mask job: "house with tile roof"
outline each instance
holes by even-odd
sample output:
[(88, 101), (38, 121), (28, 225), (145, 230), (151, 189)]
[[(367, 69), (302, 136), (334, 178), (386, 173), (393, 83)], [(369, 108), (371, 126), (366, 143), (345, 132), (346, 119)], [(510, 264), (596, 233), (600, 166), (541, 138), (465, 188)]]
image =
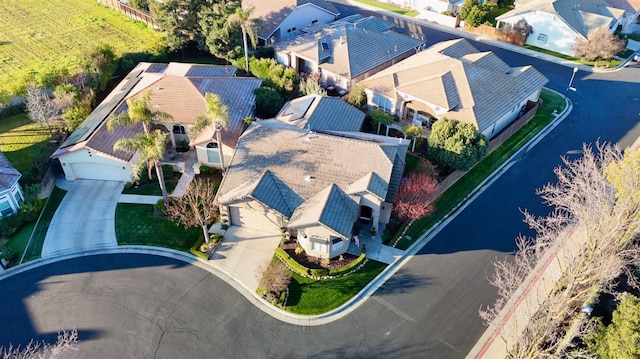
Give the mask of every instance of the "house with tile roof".
[(612, 7), (604, 0), (521, 0), (515, 2), (516, 8), (496, 18), (498, 27), (502, 27), (506, 24), (514, 24), (523, 18), (531, 26), (533, 31), (526, 40), (526, 44), (573, 56), (577, 55), (572, 49), (579, 40), (588, 41), (598, 29), (604, 27), (612, 32), (629, 20), (632, 14), (626, 14), (625, 10)]
[(424, 46), (424, 41), (392, 31), (395, 25), (375, 17), (363, 17), (359, 15), (353, 15), (336, 21), (329, 25), (318, 23), (301, 30), (303, 34), (289, 40), (276, 43), (274, 47), (276, 61), (286, 66), (292, 67), (300, 74), (319, 73), (323, 84), (327, 87), (332, 86), (339, 90), (347, 91), (358, 82), (414, 54)]
[(24, 200), (24, 195), (18, 181), (21, 177), (20, 172), (13, 167), (4, 154), (5, 153), (0, 152), (0, 217), (4, 217), (9, 216), (17, 212)]
[(340, 14), (339, 10), (329, 1), (321, 0), (272, 0), (268, 1), (250, 0), (243, 0), (242, 5), (246, 8), (253, 7), (252, 18), (256, 19), (259, 25), (256, 30), (260, 44), (269, 45), (279, 41), (289, 39), (299, 34), (301, 29), (307, 26), (318, 23), (329, 23), (337, 19)]
[(480, 52), (465, 39), (458, 39), (439, 43), (362, 81), (370, 107), (383, 109), (400, 119), (419, 125), (423, 124), (427, 125), (442, 117), (472, 124), (490, 139), (522, 114), (529, 102), (536, 103), (543, 87), (549, 80), (532, 66), (510, 67), (492, 52)]
[(216, 200), (232, 225), (248, 227), (276, 234), (283, 228), (289, 229), (309, 255), (324, 258), (333, 258), (347, 251), (356, 222), (366, 222), (376, 229), (380, 223), (388, 223), (405, 165), (405, 158), (408, 147), (408, 140), (351, 131), (308, 130), (281, 120), (273, 119), (254, 122), (240, 138), (232, 161), (220, 186)]
[[(154, 120), (154, 128), (169, 133), (170, 148), (189, 146), (195, 149), (199, 163), (213, 167), (220, 167), (220, 153), (230, 162), (237, 141), (243, 130), (243, 119), (253, 115), (255, 100), (254, 90), (260, 86), (262, 79), (235, 77), (236, 67), (226, 66), (174, 63), (165, 64), (153, 63), (140, 63), (130, 72), (89, 116), (61, 145), (51, 157), (61, 162), (67, 180), (88, 179), (114, 180), (127, 182), (132, 181), (132, 169), (138, 158), (135, 153), (114, 150), (113, 145), (120, 138), (132, 138), (143, 131), (142, 126), (132, 127), (116, 127), (112, 132), (107, 130), (106, 123), (111, 116), (127, 110), (126, 99), (139, 97), (147, 92), (151, 93), (150, 108), (170, 114), (172, 119)], [(188, 131), (197, 117), (207, 112), (206, 102), (204, 97), (206, 93), (213, 93), (218, 95), (229, 110), (230, 122), (228, 128), (221, 130), (221, 144), (216, 143), (216, 129), (212, 126), (207, 127), (195, 138), (189, 138)]]
[(275, 118), (283, 122), (288, 123), (303, 129), (322, 131), (326, 130), (335, 131), (360, 131), (366, 116), (363, 112), (339, 98), (310, 94), (286, 102)]

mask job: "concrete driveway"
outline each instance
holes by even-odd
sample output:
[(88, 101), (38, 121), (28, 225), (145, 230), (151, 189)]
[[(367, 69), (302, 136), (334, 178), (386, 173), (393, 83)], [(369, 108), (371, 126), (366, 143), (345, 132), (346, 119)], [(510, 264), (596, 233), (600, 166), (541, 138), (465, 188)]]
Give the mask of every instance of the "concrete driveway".
[(72, 182), (66, 195), (55, 213), (46, 235), (42, 251), (42, 257), (48, 257), (68, 252), (104, 247), (112, 247), (117, 245), (115, 233), (115, 209), (124, 183), (115, 181), (77, 180)]

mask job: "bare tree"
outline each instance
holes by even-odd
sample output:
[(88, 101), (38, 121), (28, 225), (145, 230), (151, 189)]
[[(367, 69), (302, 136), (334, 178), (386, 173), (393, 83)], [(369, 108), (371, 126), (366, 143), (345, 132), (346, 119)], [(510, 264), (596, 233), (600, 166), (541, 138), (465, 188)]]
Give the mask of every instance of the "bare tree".
[(605, 27), (601, 27), (592, 34), (588, 40), (578, 39), (572, 49), (584, 58), (588, 60), (592, 60), (601, 59), (605, 60), (613, 58), (618, 53), (625, 49), (625, 42), (612, 33)]
[(402, 179), (393, 209), (393, 213), (395, 217), (402, 221), (409, 220), (414, 220), (425, 216), (433, 211), (433, 207), (430, 203), (436, 186), (436, 181), (426, 173), (414, 172)]
[(25, 99), (28, 116), (34, 121), (44, 123), (52, 136), (53, 136), (53, 130), (51, 124), (55, 117), (60, 115), (63, 110), (73, 105), (74, 98), (72, 93), (59, 92), (54, 94), (43, 88), (36, 86), (35, 83), (31, 83), (27, 86)]
[(219, 214), (219, 210), (218, 206), (214, 201), (216, 190), (216, 185), (209, 180), (196, 178), (190, 185), (185, 195), (181, 198), (172, 199), (165, 208), (166, 213), (170, 218), (183, 225), (189, 227), (199, 227), (202, 229), (204, 238), (207, 244), (209, 244), (210, 238), (208, 231), (209, 225), (215, 221)]
[(76, 329), (68, 331), (67, 330), (58, 332), (56, 343), (50, 344), (43, 341), (39, 342), (32, 340), (26, 345), (23, 347), (10, 345), (5, 348), (0, 346), (0, 358), (5, 359), (53, 359), (60, 358), (62, 354), (72, 350), (77, 350), (78, 333)]
[[(546, 203), (555, 208), (551, 214), (539, 218), (525, 212), (525, 222), (536, 231), (536, 238), (518, 237), (514, 259), (494, 262), (495, 272), (490, 282), (498, 288), (499, 299), (491, 306), (480, 310), (480, 315), (486, 324), (495, 319), (504, 305), (528, 275), (533, 275), (532, 270), (549, 247), (556, 245), (577, 249), (563, 252), (563, 258), (557, 254), (555, 259), (560, 266), (561, 276), (554, 289), (540, 305), (528, 322), (518, 333), (507, 334), (511, 358), (527, 358), (562, 357), (567, 353), (574, 338), (582, 336), (589, 328), (580, 312), (582, 305), (590, 303), (601, 291), (612, 292), (617, 276), (627, 274), (634, 286), (632, 271), (640, 262), (640, 250), (635, 240), (640, 232), (638, 228), (640, 216), (640, 195), (629, 201), (628, 193), (638, 191), (632, 188), (640, 176), (640, 156), (623, 155), (619, 148), (605, 144), (597, 144), (595, 151), (585, 144), (582, 158), (572, 161), (563, 158), (564, 166), (554, 169), (559, 182), (544, 186), (538, 193)], [(565, 243), (560, 242), (568, 228), (573, 226), (575, 230)]]

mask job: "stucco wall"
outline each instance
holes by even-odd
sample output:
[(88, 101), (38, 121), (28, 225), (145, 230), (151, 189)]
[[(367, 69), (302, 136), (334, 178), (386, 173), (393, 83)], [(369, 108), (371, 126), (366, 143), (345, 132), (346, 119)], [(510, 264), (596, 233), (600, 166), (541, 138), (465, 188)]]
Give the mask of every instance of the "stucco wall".
[(69, 181), (74, 181), (79, 178), (103, 180), (114, 180), (126, 182), (132, 182), (132, 167), (131, 163), (137, 161), (138, 156), (134, 156), (131, 162), (125, 162), (105, 156), (97, 152), (85, 149), (80, 150), (62, 155), (59, 159), (65, 174), (65, 178)]
[[(334, 16), (319, 8), (309, 3), (299, 6), (293, 10), (289, 16), (281, 23), (279, 27), (272, 36), (277, 40), (284, 40), (289, 39), (300, 33), (300, 29), (305, 27), (311, 25), (314, 20), (321, 23), (327, 23), (332, 22), (335, 18)], [(291, 29), (296, 28), (296, 30), (289, 32), (287, 30)]]
[[(576, 38), (582, 38), (582, 36), (569, 27), (565, 22), (561, 20), (555, 15), (539, 11), (530, 12), (502, 19), (499, 22), (514, 24), (521, 19), (524, 18), (533, 29), (533, 33), (527, 37), (526, 44), (550, 50), (572, 56), (576, 53), (571, 49), (575, 44)], [(540, 35), (547, 35), (546, 42), (540, 41)]]

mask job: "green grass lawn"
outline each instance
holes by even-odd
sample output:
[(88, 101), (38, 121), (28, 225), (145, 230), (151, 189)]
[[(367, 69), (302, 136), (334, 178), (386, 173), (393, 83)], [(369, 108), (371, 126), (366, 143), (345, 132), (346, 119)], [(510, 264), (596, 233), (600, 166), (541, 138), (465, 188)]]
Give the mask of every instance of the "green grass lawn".
[(116, 228), (116, 237), (119, 245), (145, 245), (165, 247), (187, 252), (199, 238), (201, 235), (201, 228), (186, 228), (177, 225), (166, 218), (153, 215), (153, 205), (119, 203), (116, 208), (115, 226)]
[(623, 62), (615, 59), (608, 60), (588, 61), (575, 57), (556, 52), (531, 45), (526, 44), (522, 46), (527, 49), (546, 54), (556, 57), (572, 61), (589, 66), (595, 66), (602, 67), (613, 68), (618, 66)]
[(20, 114), (0, 120), (0, 149), (6, 156), (13, 166), (24, 175), (28, 174), (36, 163), (47, 161), (49, 156), (55, 149), (58, 145), (50, 143), (51, 137), (49, 132), (46, 127), (29, 119), (26, 114)]
[[(536, 134), (546, 127), (553, 119), (553, 110), (561, 112), (565, 104), (562, 97), (544, 89), (541, 94), (542, 104), (534, 117), (522, 128), (470, 170), (459, 180), (442, 194), (434, 203), (435, 211), (429, 216), (417, 220), (398, 244), (397, 248), (405, 250), (418, 238), (440, 220), (456, 206), (486, 178)], [(409, 241), (405, 236), (411, 237)]]
[(373, 0), (355, 0), (358, 2), (369, 5), (377, 7), (381, 9), (387, 10), (398, 14), (410, 17), (414, 17), (418, 15), (416, 11), (405, 9), (391, 4), (383, 3)]
[(145, 53), (158, 54), (163, 47), (162, 35), (140, 22), (135, 21), (113, 9), (103, 6), (94, 0), (76, 0), (54, 1), (30, 0), (3, 0), (0, 12), (2, 23), (0, 27), (0, 88), (14, 94), (16, 86), (32, 75), (47, 73), (54, 69), (67, 69), (71, 72), (75, 71), (86, 54), (101, 44), (108, 44), (113, 47), (118, 56), (127, 53)]
[(315, 280), (307, 278), (294, 274), (289, 289), (289, 295), (286, 310), (293, 313), (304, 315), (315, 315), (325, 313), (334, 309), (345, 303), (353, 297), (360, 291), (387, 266), (383, 263), (369, 260), (365, 266), (357, 272), (341, 278), (322, 280)]
[[(18, 262), (25, 251), (24, 262), (40, 258), (42, 249), (46, 234), (52, 219), (59, 205), (67, 192), (55, 186), (44, 208), (37, 226), (36, 221), (24, 227), (12, 236), (6, 245), (14, 250), (18, 257)], [(30, 243), (28, 242), (33, 232), (33, 236)]]

